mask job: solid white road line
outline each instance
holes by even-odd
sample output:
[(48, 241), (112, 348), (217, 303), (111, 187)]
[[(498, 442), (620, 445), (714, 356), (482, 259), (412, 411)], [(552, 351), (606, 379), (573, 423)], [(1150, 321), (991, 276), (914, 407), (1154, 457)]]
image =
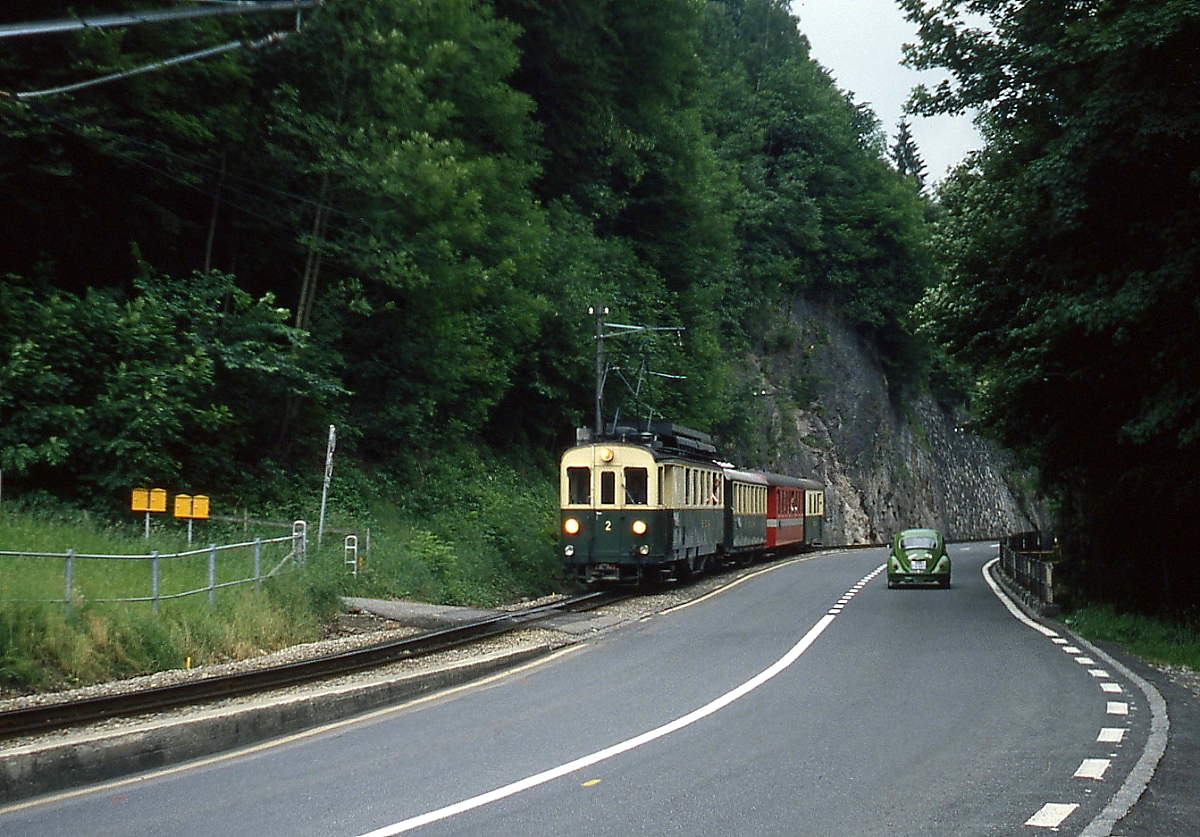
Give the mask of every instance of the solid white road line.
[[(642, 746), (684, 728), (717, 712), (753, 691), (785, 670), (803, 654), (834, 620), (835, 616), (826, 614), (780, 659), (751, 679), (705, 705), (673, 721), (622, 742), (486, 793), (368, 832), (360, 837), (391, 837), (483, 806), (515, 795)], [(871, 579), (881, 571), (881, 566), (866, 578)]]

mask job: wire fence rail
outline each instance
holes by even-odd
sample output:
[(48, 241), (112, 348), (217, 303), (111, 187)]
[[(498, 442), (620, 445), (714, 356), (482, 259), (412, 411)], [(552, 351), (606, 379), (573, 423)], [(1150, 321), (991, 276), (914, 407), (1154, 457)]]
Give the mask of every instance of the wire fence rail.
[[(155, 550), (143, 555), (114, 555), (79, 553), (71, 549), (61, 553), (0, 551), (0, 582), (0, 601), (14, 603), (62, 604), (68, 608), (85, 601), (97, 603), (150, 603), (157, 613), (160, 602), (207, 593), (209, 605), (214, 604), (216, 590), (250, 584), (257, 586), (291, 566), (304, 565), (308, 548), (307, 524), (303, 521), (294, 521), (290, 535), (225, 545), (211, 544), (206, 548), (166, 554)], [(50, 595), (46, 585), (54, 573), (46, 573), (42, 562), (55, 559), (63, 561), (61, 596)], [(144, 594), (121, 594), (120, 590), (138, 586), (148, 570), (148, 592)], [(143, 564), (143, 568), (131, 572), (115, 569), (112, 561), (122, 568)], [(6, 594), (19, 588), (28, 595), (16, 597)], [(263, 571), (264, 562), (275, 562), (268, 571)]]

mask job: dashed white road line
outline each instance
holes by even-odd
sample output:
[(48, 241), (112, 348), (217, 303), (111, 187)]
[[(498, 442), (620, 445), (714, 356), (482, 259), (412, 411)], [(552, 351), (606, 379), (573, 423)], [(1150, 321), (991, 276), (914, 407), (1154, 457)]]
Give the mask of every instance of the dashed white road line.
[(1101, 758), (1089, 758), (1083, 760), (1080, 766), (1073, 775), (1074, 778), (1083, 778), (1088, 779), (1101, 780), (1108, 769), (1111, 765), (1111, 759)]
[(1056, 829), (1080, 806), (1075, 803), (1048, 803), (1025, 822), (1026, 826)]
[[(1075, 638), (1080, 647), (1071, 645), (1056, 632), (1027, 616), (1011, 598), (1003, 592), (991, 577), (990, 570), (999, 561), (997, 557), (983, 567), (984, 578), (997, 597), (1015, 618), (1045, 636), (1069, 654), (1078, 664), (1095, 667), (1088, 670), (1091, 677), (1106, 681), (1100, 684), (1104, 694), (1121, 694), (1124, 688), (1111, 680), (1112, 675), (1092, 658), (1097, 657), (1136, 687), (1146, 698), (1150, 714), (1150, 727), (1147, 740), (1135, 765), (1107, 804), (1080, 832), (1080, 837), (1109, 837), (1115, 824), (1126, 815), (1147, 787), (1158, 763), (1165, 751), (1169, 726), (1165, 701), (1153, 685), (1110, 656), (1082, 638)], [(1056, 829), (1080, 806), (1073, 803), (1048, 803), (1024, 824), (1031, 826)], [(1085, 759), (1074, 777), (1101, 779), (1111, 764), (1112, 759)], [(1121, 744), (1127, 731), (1123, 728), (1103, 727), (1097, 738), (1097, 743)], [(1129, 701), (1106, 701), (1106, 715), (1124, 717), (1130, 714)], [(1083, 648), (1092, 656), (1085, 656)]]

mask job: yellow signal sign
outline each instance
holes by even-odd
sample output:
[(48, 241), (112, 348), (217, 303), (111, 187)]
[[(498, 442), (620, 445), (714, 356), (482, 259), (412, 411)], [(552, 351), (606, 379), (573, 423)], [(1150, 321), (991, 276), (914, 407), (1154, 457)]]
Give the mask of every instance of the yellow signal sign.
[(167, 493), (165, 489), (158, 488), (154, 489), (136, 488), (132, 490), (132, 510), (136, 512), (165, 512), (167, 507)]
[(174, 517), (190, 519), (209, 519), (209, 497), (205, 495), (195, 495), (177, 494), (174, 500)]

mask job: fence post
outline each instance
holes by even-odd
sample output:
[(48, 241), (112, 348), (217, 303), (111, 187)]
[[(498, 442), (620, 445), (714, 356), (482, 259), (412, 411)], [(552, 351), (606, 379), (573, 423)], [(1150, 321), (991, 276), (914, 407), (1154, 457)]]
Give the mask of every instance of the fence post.
[(72, 606), (73, 570), (73, 565), (74, 553), (73, 549), (67, 549), (66, 554), (65, 566), (64, 599), (65, 609), (69, 613)]
[(159, 612), (159, 550), (153, 550), (151, 557), (151, 595), (153, 610), (156, 614)]
[(216, 544), (211, 542), (209, 546), (208, 569), (208, 602), (211, 607), (215, 602), (216, 555)]
[(253, 557), (253, 569), (256, 589), (261, 589), (261, 554), (262, 546), (261, 537), (256, 537), (254, 542)]

